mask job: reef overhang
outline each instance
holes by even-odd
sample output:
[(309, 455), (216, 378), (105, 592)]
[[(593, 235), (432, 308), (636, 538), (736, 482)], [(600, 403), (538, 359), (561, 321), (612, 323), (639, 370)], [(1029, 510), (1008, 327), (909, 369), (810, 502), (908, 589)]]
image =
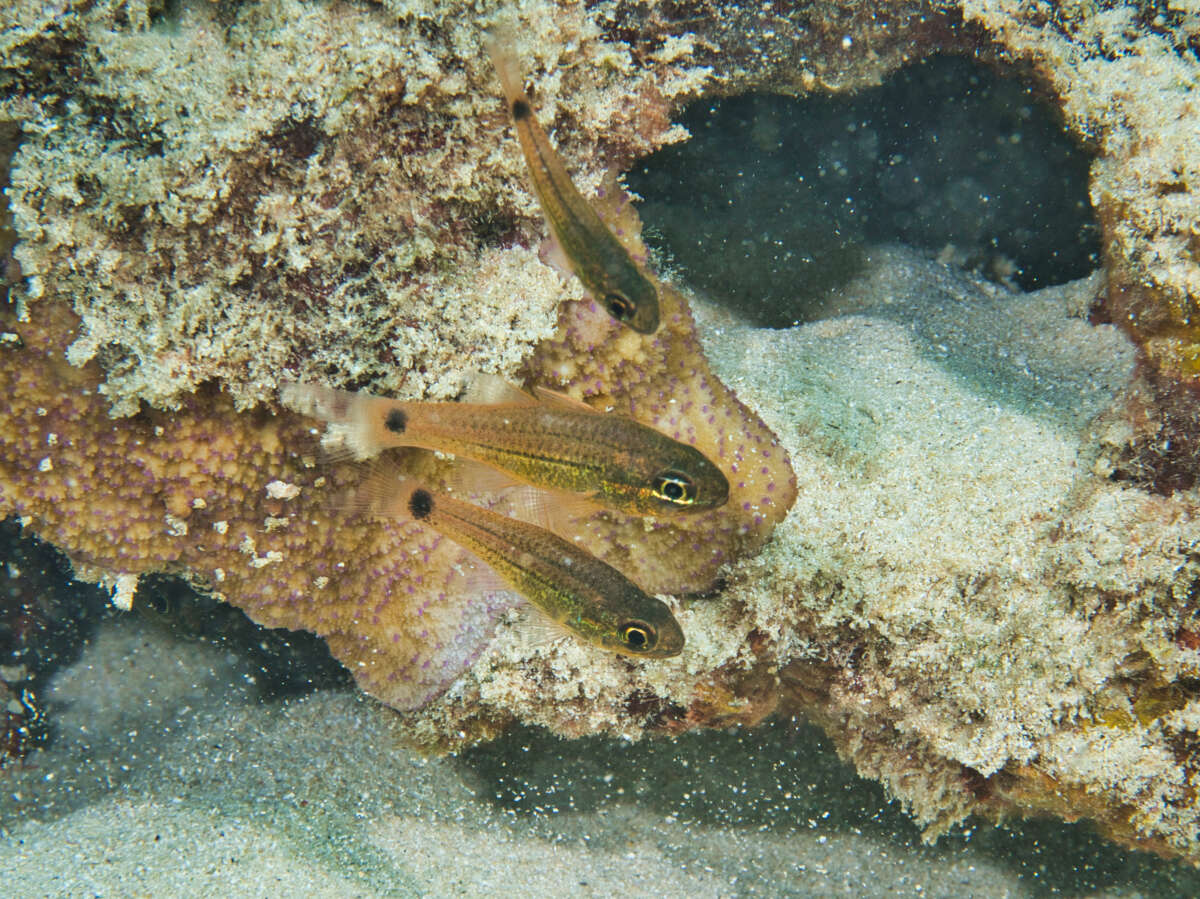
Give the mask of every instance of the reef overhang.
[[(779, 433), (799, 465), (801, 501), (763, 554), (739, 559), (719, 597), (685, 604), (692, 651), (673, 665), (630, 667), (574, 647), (530, 648), (510, 629), (447, 695), (411, 717), (412, 733), (432, 746), (485, 738), (518, 717), (569, 734), (666, 732), (757, 721), (781, 707), (815, 716), (862, 773), (882, 779), (936, 830), (973, 812), (1041, 811), (1093, 819), (1122, 842), (1198, 859), (1195, 791), (1198, 657), (1193, 483), (1159, 477), (1158, 458), (1190, 473), (1189, 436), (1200, 432), (1187, 404), (1164, 407), (1164, 396), (1190, 397), (1199, 281), (1200, 117), (1193, 112), (1200, 16), (1184, 2), (1149, 21), (1138, 4), (963, 2), (796, 4), (788, 14), (714, 3), (601, 7), (528, 3), (519, 8), (539, 103), (585, 187), (597, 188), (605, 172), (683, 135), (670, 121), (679, 103), (707, 92), (851, 90), (929, 52), (970, 52), (1026, 67), (1058, 102), (1071, 131), (1096, 149), (1091, 198), (1105, 230), (1104, 280), (1059, 298), (1055, 327), (1084, 328), (1079, 309), (1119, 324), (1140, 346), (1144, 367), (1076, 443), (1029, 432), (1059, 455), (1017, 472), (1060, 489), (1058, 505), (977, 512), (991, 540), (965, 544), (990, 561), (938, 555), (919, 526), (885, 552), (875, 536), (815, 529), (839, 472), (888, 484), (878, 447), (903, 437), (859, 415), (786, 400), (770, 379), (742, 379), (738, 394)], [(583, 389), (555, 337), (559, 311), (583, 298), (537, 259), (538, 217), (479, 46), (476, 6), (273, 2), (234, 9), (198, 3), (138, 11), (123, 3), (11, 4), (0, 52), (1, 116), (22, 127), (8, 188), (21, 279), (4, 314), (4, 389), (11, 402), (0, 436), (0, 509), (71, 554), (80, 572), (124, 589), (144, 571), (179, 571), (247, 608), (265, 625), (313, 628), (353, 655), (362, 604), (388, 575), (401, 588), (413, 574), (386, 561), (401, 538), (414, 558), (449, 552), (396, 529), (341, 529), (320, 507), (307, 424), (270, 408), (279, 376), (319, 378), (407, 397), (451, 398), (477, 369), (510, 375), (543, 364), (563, 386)], [(767, 356), (780, 349), (730, 323), (724, 351)], [(882, 504), (861, 520), (904, 520), (897, 495), (867, 492)], [(862, 336), (860, 321), (829, 324), (829, 342)], [(289, 597), (321, 597), (333, 582), (349, 592), (308, 606)], [(1091, 344), (1125, 359), (1109, 328)], [(827, 422), (843, 421), (859, 440), (834, 439)]]

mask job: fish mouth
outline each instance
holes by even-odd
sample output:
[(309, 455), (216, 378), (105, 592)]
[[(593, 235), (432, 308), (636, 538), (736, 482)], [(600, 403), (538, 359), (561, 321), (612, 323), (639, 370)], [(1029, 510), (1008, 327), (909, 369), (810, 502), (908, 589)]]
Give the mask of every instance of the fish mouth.
[(657, 332), (660, 322), (659, 310), (650, 304), (639, 305), (634, 315), (623, 322), (630, 328), (642, 334), (649, 335)]

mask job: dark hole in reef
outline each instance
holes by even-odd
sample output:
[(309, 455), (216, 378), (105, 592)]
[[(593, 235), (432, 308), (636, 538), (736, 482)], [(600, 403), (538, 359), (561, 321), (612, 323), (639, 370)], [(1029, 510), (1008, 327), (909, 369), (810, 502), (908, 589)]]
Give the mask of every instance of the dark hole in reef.
[(265, 697), (301, 694), (317, 688), (350, 684), (350, 674), (333, 658), (323, 640), (308, 632), (266, 628), (255, 624), (242, 611), (215, 598), (198, 592), (181, 578), (164, 575), (146, 575), (141, 578), (133, 602), (133, 611), (148, 621), (167, 630), (175, 637), (226, 646), (252, 659), (258, 670), (256, 684)]
[[(53, 547), (27, 534), (15, 519), (0, 519), (0, 767), (53, 738), (54, 718), (44, 710), (42, 699), (52, 676), (73, 663), (106, 618), (130, 614), (116, 610), (111, 604), (111, 590), (74, 580), (70, 561)], [(350, 674), (332, 658), (324, 641), (310, 633), (262, 628), (250, 621), (242, 611), (196, 591), (179, 577), (147, 574), (139, 580), (131, 612), (182, 640), (196, 640), (224, 646), (253, 660), (257, 668), (256, 683), (263, 697), (294, 695), (316, 688), (350, 684)]]
[(884, 85), (849, 96), (793, 98), (755, 94), (693, 104), (681, 116), (693, 139), (650, 156), (629, 175), (629, 185), (646, 200), (639, 206), (652, 240), (681, 268), (692, 285), (763, 326), (782, 327), (819, 317), (819, 297), (855, 276), (870, 245), (904, 243), (1028, 291), (1082, 277), (1098, 266), (1099, 236), (1086, 193), (1089, 155), (1071, 140), (1057, 111), (1028, 85), (965, 57), (937, 56), (899, 70)]
[(20, 758), (49, 739), (52, 725), (43, 711), (42, 698), (50, 678), (59, 669), (74, 662), (106, 612), (108, 594), (96, 586), (75, 583), (71, 575), (71, 566), (66, 557), (49, 545), (27, 535), (15, 519), (0, 519), (0, 769), (9, 761)]

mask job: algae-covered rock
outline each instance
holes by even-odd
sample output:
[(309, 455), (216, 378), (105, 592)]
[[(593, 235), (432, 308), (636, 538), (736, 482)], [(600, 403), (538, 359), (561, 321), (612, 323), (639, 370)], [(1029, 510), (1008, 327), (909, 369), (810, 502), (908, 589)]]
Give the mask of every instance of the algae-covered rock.
[[(127, 594), (144, 571), (181, 572), (269, 625), (319, 632), (368, 690), (403, 708), (408, 735), (439, 747), (482, 739), (519, 719), (566, 734), (663, 732), (758, 721), (780, 707), (812, 714), (863, 773), (883, 780), (934, 831), (970, 812), (1090, 816), (1123, 842), (1198, 859), (1195, 794), (1197, 636), (1194, 477), (1130, 476), (1150, 445), (1187, 473), (1191, 458), (1155, 442), (1157, 377), (1189, 375), (1191, 305), (1197, 300), (1194, 16), (1173, 7), (1150, 23), (1137, 4), (1027, 4), (1009, 0), (742, 7), (735, 4), (519, 5), (519, 46), (541, 118), (588, 197), (607, 172), (685, 134), (670, 119), (685, 99), (764, 86), (801, 93), (871, 84), (905, 59), (947, 49), (1018, 64), (1061, 105), (1067, 128), (1097, 151), (1092, 198), (1105, 230), (1105, 270), (1096, 280), (1024, 297), (955, 277), (901, 251), (882, 252), (828, 320), (785, 332), (760, 332), (707, 307), (699, 338), (682, 294), (659, 341), (629, 335), (592, 313), (580, 290), (537, 259), (542, 226), (481, 43), (499, 3), (133, 4), (115, 2), (8, 6), (0, 52), (0, 114), (21, 127), (8, 191), (23, 283), (4, 315), (0, 350), (9, 414), (0, 425), (0, 509), (69, 552), (80, 571)], [(279, 379), (301, 377), (407, 397), (452, 398), (478, 369), (555, 385), (600, 408), (626, 411), (684, 435), (748, 474), (728, 510), (687, 524), (593, 516), (578, 530), (589, 549), (677, 593), (712, 592), (675, 601), (689, 651), (669, 662), (634, 665), (565, 640), (543, 647), (459, 590), (464, 554), (409, 523), (348, 525), (330, 511), (329, 497), (356, 476), (346, 468), (314, 469), (310, 424), (271, 406)], [(1156, 368), (1135, 378), (1133, 346), (1080, 316), (1090, 306), (1131, 333)], [(790, 453), (800, 498), (769, 544), (770, 531), (791, 504)]]

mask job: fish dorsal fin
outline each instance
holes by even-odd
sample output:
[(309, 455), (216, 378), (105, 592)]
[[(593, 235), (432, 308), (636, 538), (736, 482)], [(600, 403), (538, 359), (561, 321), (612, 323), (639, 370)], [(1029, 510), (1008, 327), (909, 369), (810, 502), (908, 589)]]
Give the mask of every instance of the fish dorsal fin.
[(474, 377), (462, 399), (464, 403), (491, 405), (507, 404), (520, 405), (531, 405), (537, 402), (535, 398), (498, 375), (480, 372)]
[(551, 407), (570, 411), (595, 413), (598, 411), (587, 404), (564, 393), (538, 385), (533, 387), (534, 394), (538, 402)]

